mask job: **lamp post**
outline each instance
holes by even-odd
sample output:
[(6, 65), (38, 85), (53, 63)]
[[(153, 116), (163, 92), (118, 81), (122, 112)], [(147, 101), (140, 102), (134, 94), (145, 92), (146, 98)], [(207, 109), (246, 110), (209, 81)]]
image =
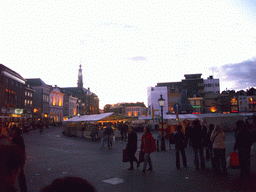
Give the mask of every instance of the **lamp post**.
[(78, 106), (78, 114), (77, 114), (80, 118), (79, 107), (80, 109), (80, 104), (81, 100), (77, 100)]
[(165, 103), (165, 99), (162, 98), (162, 94), (161, 93), (159, 100), (158, 98), (159, 105), (161, 108), (161, 119), (162, 127), (161, 142), (161, 149), (162, 151), (166, 151), (165, 141), (163, 129), (163, 108)]

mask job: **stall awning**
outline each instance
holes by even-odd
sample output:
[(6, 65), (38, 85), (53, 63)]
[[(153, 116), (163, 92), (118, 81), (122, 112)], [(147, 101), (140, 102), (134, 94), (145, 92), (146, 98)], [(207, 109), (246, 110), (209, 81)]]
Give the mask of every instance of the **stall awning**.
[(128, 120), (130, 119), (122, 115), (116, 114), (113, 113), (115, 112), (108, 112), (110, 113), (106, 113), (91, 115), (84, 115), (79, 117), (75, 117), (67, 120), (63, 122), (89, 122), (106, 121), (113, 121), (124, 120)]

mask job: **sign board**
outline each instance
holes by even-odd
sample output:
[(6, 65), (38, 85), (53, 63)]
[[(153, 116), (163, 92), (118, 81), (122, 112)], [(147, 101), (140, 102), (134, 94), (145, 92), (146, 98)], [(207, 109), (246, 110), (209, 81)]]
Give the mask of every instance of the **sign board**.
[(177, 111), (181, 110), (181, 105), (179, 103), (175, 103), (173, 107), (175, 111)]

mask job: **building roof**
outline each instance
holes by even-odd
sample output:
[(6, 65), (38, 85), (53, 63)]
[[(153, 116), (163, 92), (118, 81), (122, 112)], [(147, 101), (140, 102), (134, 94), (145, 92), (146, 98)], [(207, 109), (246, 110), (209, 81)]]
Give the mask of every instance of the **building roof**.
[(2, 64), (0, 64), (0, 67), (1, 71), (5, 71), (14, 76), (24, 81), (26, 80), (21, 76), (21, 75), (14, 71)]
[(44, 85), (51, 87), (45, 83), (39, 78), (34, 78), (32, 79), (26, 79), (27, 83), (31, 86), (34, 87), (36, 87)]
[(184, 80), (198, 79), (200, 79), (202, 74), (186, 74), (183, 76), (187, 79)]

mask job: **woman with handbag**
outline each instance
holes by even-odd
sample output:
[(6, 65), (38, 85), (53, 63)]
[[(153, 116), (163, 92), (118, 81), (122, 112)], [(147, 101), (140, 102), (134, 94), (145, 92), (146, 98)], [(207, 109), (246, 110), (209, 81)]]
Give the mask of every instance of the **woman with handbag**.
[(128, 131), (129, 131), (128, 136), (128, 141), (126, 149), (128, 150), (129, 161), (130, 163), (130, 168), (127, 170), (134, 170), (133, 163), (134, 160), (137, 164), (137, 168), (138, 168), (140, 164), (138, 160), (135, 156), (135, 154), (137, 150), (137, 133), (133, 130), (131, 126), (129, 126)]
[(225, 142), (226, 138), (225, 134), (222, 129), (222, 127), (218, 124), (217, 124), (211, 135), (210, 139), (212, 143), (214, 158), (215, 167), (217, 174), (225, 173), (227, 172), (226, 163), (226, 147)]
[(155, 151), (156, 147), (155, 144), (155, 140), (151, 133), (151, 128), (149, 125), (144, 128), (144, 134), (142, 135), (141, 144), (141, 151), (144, 152), (144, 160), (143, 171), (141, 172), (146, 173), (147, 164), (149, 164), (149, 169), (147, 171), (151, 171), (153, 170), (152, 163), (150, 156), (151, 153)]

